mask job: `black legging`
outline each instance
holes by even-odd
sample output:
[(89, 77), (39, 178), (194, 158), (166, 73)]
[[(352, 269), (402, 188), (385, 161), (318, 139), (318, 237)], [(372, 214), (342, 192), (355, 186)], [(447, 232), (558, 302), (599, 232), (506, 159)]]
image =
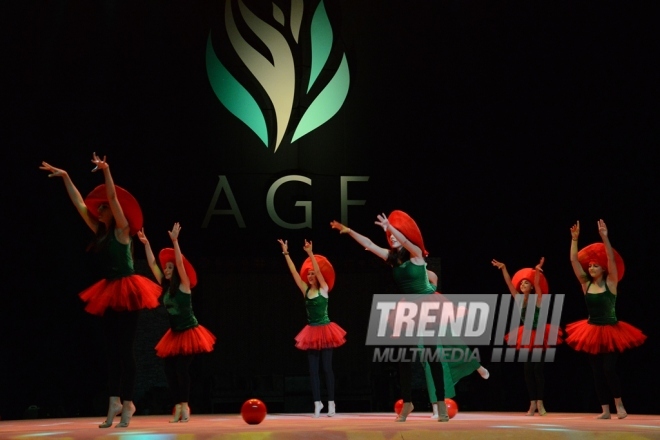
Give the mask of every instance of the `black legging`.
[(597, 396), (601, 405), (609, 405), (610, 398), (621, 398), (621, 390), (620, 381), (616, 369), (616, 362), (618, 358), (618, 352), (594, 354), (589, 355), (590, 362), (594, 378)]
[[(398, 362), (399, 366), (400, 385), (402, 398), (404, 402), (412, 402), (412, 362)], [(431, 373), (436, 390), (436, 398), (440, 401), (444, 402), (445, 394), (443, 368), (443, 363), (439, 362), (428, 362), (430, 367)], [(434, 352), (437, 347), (435, 346), (424, 346), (425, 353)], [(419, 348), (417, 347), (409, 347), (412, 348)]]
[(524, 368), (524, 373), (525, 381), (530, 401), (543, 400), (544, 396), (544, 387), (545, 383), (544, 372), (544, 361), (532, 361), (528, 359), (525, 363)]
[(329, 401), (334, 401), (334, 391), (335, 385), (334, 374), (332, 368), (332, 348), (317, 350), (307, 350), (308, 359), (312, 392), (314, 401), (321, 401), (320, 384), (319, 367), (321, 362), (325, 373), (327, 393)]
[(177, 404), (183, 402), (189, 402), (191, 377), (189, 369), (195, 355), (178, 355), (164, 358), (165, 373), (168, 381), (174, 404)]
[(135, 388), (136, 376), (136, 362), (134, 354), (134, 345), (139, 315), (139, 311), (126, 311), (118, 312), (108, 308), (102, 318), (104, 344), (103, 348), (107, 358), (108, 376), (108, 388), (109, 396), (118, 396), (123, 400), (132, 401)]

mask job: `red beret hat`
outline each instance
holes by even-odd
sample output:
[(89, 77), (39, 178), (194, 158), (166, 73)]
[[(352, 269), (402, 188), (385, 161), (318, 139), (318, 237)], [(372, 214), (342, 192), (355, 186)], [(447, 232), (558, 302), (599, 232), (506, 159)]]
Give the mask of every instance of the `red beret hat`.
[[(424, 246), (421, 232), (415, 221), (406, 213), (399, 210), (395, 210), (387, 217), (390, 224), (404, 235), (407, 239), (420, 248), (424, 256), (428, 256), (428, 253)], [(390, 236), (388, 234), (387, 239), (391, 247)]]
[[(327, 258), (319, 254), (313, 254), (321, 271), (323, 277), (328, 286), (328, 291), (332, 290), (335, 282), (335, 272), (333, 267)], [(313, 266), (310, 256), (303, 263), (299, 273), (302, 279), (305, 280), (307, 279), (308, 271), (313, 270)]]
[[(175, 252), (173, 248), (165, 248), (160, 251), (159, 255), (159, 259), (161, 268), (164, 268), (168, 262), (172, 262), (176, 266), (175, 256)], [(190, 282), (191, 290), (197, 283), (197, 276), (194, 268), (190, 262), (182, 255), (183, 262), (185, 270)]]
[[(584, 271), (588, 273), (588, 267), (590, 262), (594, 262), (600, 266), (605, 270), (607, 270), (608, 266), (607, 254), (603, 243), (599, 242), (600, 243), (594, 243), (585, 247), (578, 252), (578, 259)], [(613, 249), (617, 271), (618, 281), (620, 281), (623, 277), (625, 269), (624, 261), (617, 251)]]
[[(127, 190), (115, 185), (116, 194), (125, 216), (128, 221), (130, 229), (130, 236), (134, 235), (143, 227), (143, 217), (141, 209), (137, 201)], [(98, 209), (100, 205), (109, 203), (105, 184), (101, 184), (92, 190), (86, 197), (84, 201), (90, 214), (98, 219), (99, 215)]]

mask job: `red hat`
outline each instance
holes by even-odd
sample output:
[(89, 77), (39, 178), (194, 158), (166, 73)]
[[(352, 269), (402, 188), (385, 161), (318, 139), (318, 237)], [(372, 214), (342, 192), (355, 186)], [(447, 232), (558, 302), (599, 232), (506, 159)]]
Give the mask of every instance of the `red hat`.
[[(165, 248), (160, 251), (159, 255), (159, 259), (161, 267), (164, 268), (168, 262), (172, 262), (176, 266), (175, 256), (175, 252), (173, 248)], [(190, 262), (182, 255), (183, 262), (185, 270), (190, 282), (190, 287), (193, 288), (197, 283), (197, 276), (194, 268)]]
[[(406, 213), (399, 210), (395, 210), (388, 216), (388, 220), (392, 226), (402, 233), (407, 239), (420, 248), (425, 258), (428, 254), (428, 253), (424, 246), (421, 232), (415, 221)], [(392, 246), (390, 236), (386, 231), (388, 243)]]
[[(533, 268), (523, 268), (515, 273), (512, 279), (512, 283), (514, 287), (517, 291), (520, 291), (520, 285), (523, 280), (527, 280), (533, 284), (536, 270)], [(541, 271), (540, 278), (540, 285), (542, 294), (546, 294), (549, 292), (549, 288), (547, 280)]]
[[(585, 247), (578, 252), (578, 259), (584, 271), (588, 274), (588, 269), (589, 263), (593, 262), (599, 265), (605, 270), (607, 270), (608, 266), (607, 254), (603, 243), (600, 242), (594, 243)], [(613, 249), (617, 269), (618, 281), (622, 279), (625, 270), (624, 261), (617, 251)]]
[[(320, 269), (323, 277), (328, 286), (328, 291), (332, 290), (335, 282), (335, 272), (333, 267), (327, 258), (319, 254), (314, 254), (315, 258)], [(308, 271), (313, 270), (313, 266), (310, 256), (303, 263), (299, 273), (302, 279), (305, 280), (307, 279)]]
[[(134, 235), (143, 227), (143, 217), (141, 209), (137, 201), (127, 190), (115, 185), (116, 194), (125, 216), (128, 221), (130, 229), (130, 236)], [(98, 218), (99, 214), (98, 209), (100, 205), (109, 203), (105, 184), (101, 184), (91, 191), (84, 200), (85, 205), (92, 216)]]

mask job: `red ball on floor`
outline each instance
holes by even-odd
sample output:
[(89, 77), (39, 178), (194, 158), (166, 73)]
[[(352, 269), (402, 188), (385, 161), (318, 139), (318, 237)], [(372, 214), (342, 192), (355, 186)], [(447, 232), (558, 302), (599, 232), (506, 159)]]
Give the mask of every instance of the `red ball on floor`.
[(453, 400), (449, 398), (445, 398), (445, 403), (447, 407), (447, 412), (450, 419), (454, 417), (458, 412), (458, 407), (457, 403)]
[(394, 406), (394, 410), (397, 415), (399, 415), (400, 414), (403, 407), (404, 402), (403, 399), (399, 399), (395, 404)]
[(259, 399), (252, 398), (244, 402), (241, 409), (241, 415), (244, 421), (249, 424), (258, 424), (262, 422), (265, 418), (267, 413), (267, 409), (265, 404)]

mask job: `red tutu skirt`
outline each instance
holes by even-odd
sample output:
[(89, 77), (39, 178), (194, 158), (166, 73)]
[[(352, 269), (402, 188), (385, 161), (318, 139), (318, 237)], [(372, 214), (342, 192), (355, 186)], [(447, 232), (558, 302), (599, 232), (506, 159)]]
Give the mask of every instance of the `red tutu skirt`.
[[(541, 345), (534, 344), (536, 338), (537, 330), (533, 329), (525, 329), (522, 325), (518, 327), (517, 331), (511, 332), (505, 336), (505, 340), (508, 344), (510, 337), (516, 337), (516, 348), (518, 349), (525, 348), (526, 349), (554, 347), (558, 345), (562, 344), (563, 333), (563, 329), (547, 324), (545, 326), (545, 333), (543, 336), (543, 344)], [(552, 328), (556, 329), (556, 338), (553, 340), (548, 340), (550, 332)], [(528, 342), (523, 345), (523, 341)], [(525, 338), (528, 334), (529, 338)]]
[(620, 352), (641, 345), (647, 337), (641, 330), (623, 321), (619, 321), (615, 324), (607, 325), (597, 325), (591, 324), (585, 319), (566, 325), (567, 336), (565, 341), (569, 346), (577, 351), (581, 351), (593, 354), (612, 352), (616, 351)]
[(302, 350), (319, 350), (329, 348), (335, 348), (341, 346), (346, 342), (345, 338), (346, 332), (337, 324), (331, 322), (327, 324), (313, 326), (307, 324), (295, 338), (296, 342), (296, 347)]
[(102, 316), (107, 308), (117, 311), (133, 311), (143, 309), (152, 309), (158, 307), (159, 303), (158, 299), (162, 292), (162, 287), (144, 276), (136, 274), (113, 280), (102, 279), (80, 293), (79, 296), (83, 301), (87, 303), (85, 310), (89, 313), (95, 315)]
[(157, 356), (162, 358), (179, 355), (190, 355), (200, 353), (208, 353), (212, 351), (216, 338), (210, 331), (201, 325), (182, 331), (174, 331), (170, 328), (157, 344), (155, 347)]

